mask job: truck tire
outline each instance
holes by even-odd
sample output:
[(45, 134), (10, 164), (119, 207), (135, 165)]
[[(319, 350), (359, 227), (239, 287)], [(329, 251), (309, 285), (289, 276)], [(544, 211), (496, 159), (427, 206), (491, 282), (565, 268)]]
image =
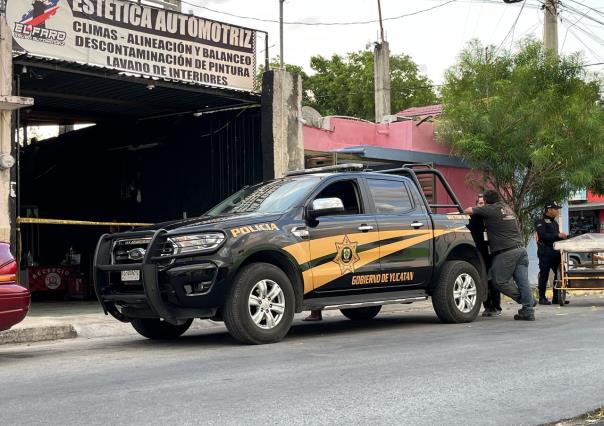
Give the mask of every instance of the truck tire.
[(254, 263), (244, 267), (237, 275), (234, 281), (223, 310), (223, 316), (224, 322), (230, 334), (238, 341), (248, 344), (264, 344), (277, 342), (283, 339), (289, 330), (293, 319), (295, 307), (295, 297), (292, 285), (286, 274), (276, 266), (266, 263)]
[(347, 318), (354, 321), (365, 321), (373, 319), (380, 311), (382, 307), (381, 305), (367, 307), (357, 308), (340, 309), (340, 312)]
[(147, 338), (154, 340), (169, 340), (177, 338), (187, 331), (192, 323), (193, 319), (187, 320), (184, 324), (176, 325), (157, 319), (147, 319), (149, 318), (141, 319), (136, 318), (130, 320), (132, 326), (138, 333)]
[(474, 266), (466, 261), (446, 261), (442, 268), (437, 285), (432, 294), (432, 302), (434, 310), (441, 321), (447, 323), (463, 323), (472, 322), (477, 316), (480, 310), (481, 300), (481, 293), (479, 290), (480, 276)]

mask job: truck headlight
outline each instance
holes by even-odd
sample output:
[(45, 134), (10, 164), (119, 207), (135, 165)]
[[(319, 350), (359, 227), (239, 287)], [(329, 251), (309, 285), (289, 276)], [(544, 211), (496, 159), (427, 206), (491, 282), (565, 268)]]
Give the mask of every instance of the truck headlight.
[(170, 240), (176, 247), (175, 254), (178, 254), (207, 251), (212, 250), (220, 246), (225, 239), (225, 235), (218, 232), (214, 232), (212, 233), (204, 233), (171, 237)]

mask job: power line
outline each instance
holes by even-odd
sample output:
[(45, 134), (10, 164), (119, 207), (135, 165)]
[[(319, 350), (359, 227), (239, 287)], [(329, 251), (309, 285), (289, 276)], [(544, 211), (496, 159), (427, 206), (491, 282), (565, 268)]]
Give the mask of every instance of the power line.
[(561, 46), (560, 50), (561, 52), (564, 48), (569, 31), (569, 29), (570, 29), (578, 24), (584, 17), (585, 16), (582, 16), (575, 20), (575, 21), (572, 25), (568, 26), (566, 31), (565, 34), (562, 45)]
[(580, 25), (576, 25), (576, 28), (585, 34), (593, 41), (594, 41), (601, 46), (604, 46), (604, 39), (603, 39), (591, 31), (587, 29), (586, 29)]
[(569, 11), (582, 16), (599, 24), (604, 26), (604, 22), (593, 17), (588, 15), (587, 12), (582, 11), (570, 6), (567, 4), (562, 4), (562, 7)]
[(592, 50), (590, 46), (583, 41), (573, 30), (569, 28), (568, 30), (575, 38), (577, 40), (597, 59), (601, 61), (602, 61), (602, 57)]
[(599, 10), (588, 5), (575, 0), (568, 0), (572, 2), (580, 5), (587, 8), (588, 9), (593, 11), (602, 16), (604, 16), (604, 12), (602, 12)]
[[(524, 0), (521, 8), (520, 9), (518, 14), (513, 24), (505, 37), (501, 43), (495, 51), (495, 54), (497, 54), (508, 38), (514, 31), (520, 17), (523, 11), (526, 4), (526, 0)], [(512, 41), (513, 39), (513, 34), (512, 36)]]
[[(580, 21), (587, 16), (583, 14), (572, 24), (568, 27), (569, 29), (575, 27), (585, 34), (591, 39), (600, 45), (604, 46), (604, 40), (597, 35), (591, 30), (587, 26), (587, 24), (583, 22), (579, 25)], [(569, 15), (575, 16), (577, 15), (571, 12)], [(565, 13), (569, 12), (566, 9)]]
[[(378, 23), (380, 20), (367, 20), (365, 21), (333, 22), (314, 22), (292, 21), (284, 21), (283, 23), (287, 25), (321, 26), (336, 26), (361, 25)], [(184, 4), (215, 13), (237, 18), (269, 23), (279, 23), (279, 20), (267, 19), (255, 17), (244, 16), (218, 10), (204, 6), (197, 5), (183, 0), (180, 1)], [(436, 6), (397, 16), (384, 18), (383, 21), (389, 21), (398, 20), (434, 10), (455, 2), (459, 0), (449, 0)]]

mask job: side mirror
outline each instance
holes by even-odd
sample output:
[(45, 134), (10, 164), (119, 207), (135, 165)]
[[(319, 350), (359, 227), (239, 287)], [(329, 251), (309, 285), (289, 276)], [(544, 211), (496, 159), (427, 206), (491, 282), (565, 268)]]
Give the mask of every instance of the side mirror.
[(343, 203), (341, 199), (336, 197), (326, 198), (315, 199), (312, 203), (309, 212), (310, 217), (315, 218), (328, 215), (342, 213), (345, 211)]

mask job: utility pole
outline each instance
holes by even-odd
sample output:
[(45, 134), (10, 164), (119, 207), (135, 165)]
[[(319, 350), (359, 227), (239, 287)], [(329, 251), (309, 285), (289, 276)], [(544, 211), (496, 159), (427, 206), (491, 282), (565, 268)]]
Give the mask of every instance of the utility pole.
[(380, 0), (378, 0), (378, 9), (380, 24), (380, 43), (375, 43), (374, 54), (374, 87), (375, 117), (376, 123), (380, 123), (383, 119), (385, 115), (391, 115), (390, 82), (390, 77), (389, 56), (390, 58), (389, 44), (384, 38)]
[(283, 37), (283, 8), (284, 0), (279, 0), (280, 10), (280, 17), (279, 21), (280, 29), (280, 68), (284, 70), (284, 66)]
[(543, 35), (544, 41), (544, 47), (547, 49), (551, 49), (558, 56), (558, 33), (557, 24), (558, 14), (557, 12), (558, 0), (545, 0), (544, 5), (544, 31)]

